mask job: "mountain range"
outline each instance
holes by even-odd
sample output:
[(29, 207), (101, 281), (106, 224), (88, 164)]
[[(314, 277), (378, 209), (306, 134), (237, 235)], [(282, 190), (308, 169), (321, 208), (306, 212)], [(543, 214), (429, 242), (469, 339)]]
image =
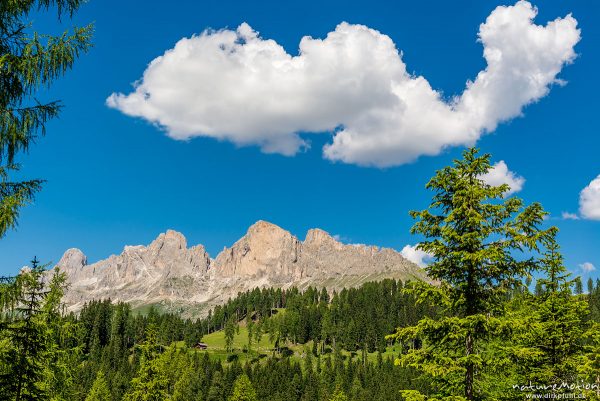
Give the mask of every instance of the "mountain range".
[(245, 235), (229, 248), (225, 248), (213, 260), (202, 245), (188, 247), (186, 239), (181, 233), (171, 230), (161, 234), (148, 246), (126, 246), (121, 254), (90, 264), (82, 251), (74, 248), (66, 251), (56, 266), (66, 273), (69, 287), (65, 295), (65, 302), (70, 310), (79, 311), (85, 302), (94, 299), (108, 299), (127, 302), (139, 310), (153, 304), (163, 310), (180, 312), (191, 316), (205, 316), (210, 308), (223, 303), (241, 292), (258, 287), (270, 287), (287, 288), (293, 286), (303, 289), (309, 286), (324, 287), (331, 291), (360, 285), (365, 282), (391, 278), (406, 280), (426, 279), (425, 271), (393, 249), (354, 244), (343, 244), (321, 229), (310, 229), (303, 241), (276, 225), (265, 221), (259, 221), (250, 227)]

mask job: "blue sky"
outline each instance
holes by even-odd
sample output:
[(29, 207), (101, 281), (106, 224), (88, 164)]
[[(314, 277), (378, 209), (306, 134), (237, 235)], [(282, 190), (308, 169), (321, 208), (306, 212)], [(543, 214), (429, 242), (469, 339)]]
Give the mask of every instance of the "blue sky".
[[(261, 2), (178, 1), (176, 6), (157, 1), (125, 2), (106, 0), (86, 3), (73, 20), (77, 25), (95, 21), (94, 48), (80, 59), (73, 70), (44, 96), (63, 100), (65, 108), (60, 118), (48, 124), (48, 134), (22, 158), (24, 176), (49, 180), (33, 205), (23, 210), (18, 228), (0, 241), (0, 274), (14, 273), (35, 255), (42, 261), (57, 262), (66, 248), (80, 247), (92, 262), (120, 252), (125, 244), (146, 244), (169, 227), (185, 233), (189, 244), (203, 243), (213, 256), (243, 235), (249, 225), (260, 219), (274, 222), (303, 239), (307, 229), (318, 226), (348, 242), (373, 244), (400, 249), (419, 240), (408, 233), (412, 223), (407, 211), (426, 207), (431, 195), (423, 187), (435, 171), (458, 157), (465, 146), (451, 147), (434, 156), (420, 156), (413, 162), (383, 167), (365, 167), (324, 158), (322, 148), (332, 141), (332, 134), (305, 134), (311, 147), (292, 156), (262, 153), (258, 146), (239, 146), (231, 141), (200, 137), (184, 141), (172, 139), (154, 125), (106, 106), (106, 99), (113, 93), (130, 93), (150, 61), (172, 48), (182, 38), (202, 33), (206, 28), (234, 30), (245, 21), (264, 38), (276, 40), (290, 55), (297, 55), (301, 37), (325, 38), (342, 21), (366, 26), (388, 36), (400, 51), (408, 72), (423, 77), (446, 98), (463, 93), (466, 81), (475, 79), (478, 72), (486, 68), (482, 44), (476, 41), (479, 27), (496, 7), (512, 3), (487, 1), (427, 2)], [(541, 25), (571, 12), (581, 30), (581, 41), (574, 47), (578, 57), (557, 76), (567, 82), (565, 86), (553, 85), (549, 94), (523, 109), (523, 116), (499, 124), (497, 128), (477, 141), (477, 146), (527, 180), (518, 195), (528, 202), (539, 201), (552, 215), (549, 223), (557, 225), (568, 268), (585, 277), (598, 277), (598, 270), (584, 273), (578, 265), (588, 262), (600, 268), (600, 221), (588, 219), (562, 220), (561, 212), (578, 213), (580, 191), (600, 174), (600, 142), (596, 95), (600, 68), (598, 4), (585, 0), (566, 2), (538, 2), (539, 12), (534, 22)], [(37, 30), (56, 31), (62, 28), (47, 16), (35, 16)]]

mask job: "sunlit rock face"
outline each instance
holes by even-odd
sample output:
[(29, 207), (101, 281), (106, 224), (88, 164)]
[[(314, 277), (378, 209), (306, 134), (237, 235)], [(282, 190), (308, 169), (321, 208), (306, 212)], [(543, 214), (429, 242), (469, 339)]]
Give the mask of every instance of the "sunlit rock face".
[(323, 287), (333, 290), (360, 285), (365, 282), (390, 278), (407, 280), (412, 279), (426, 279), (424, 271), (392, 249), (363, 245), (343, 244), (321, 229), (310, 229), (303, 242), (289, 232), (269, 222), (259, 221), (250, 227), (245, 235), (230, 247), (225, 249), (212, 260), (202, 245), (188, 247), (186, 239), (182, 234), (171, 230), (161, 234), (148, 246), (126, 246), (121, 254), (90, 264), (83, 252), (77, 249), (68, 249), (56, 266), (67, 274), (69, 285), (65, 300), (71, 310), (78, 311), (86, 301), (94, 299), (107, 299), (128, 302), (137, 307), (154, 304), (184, 312), (194, 310), (190, 315), (205, 315), (210, 307), (225, 302), (239, 292), (258, 287), (272, 287), (285, 288), (296, 286), (302, 289), (310, 286)]

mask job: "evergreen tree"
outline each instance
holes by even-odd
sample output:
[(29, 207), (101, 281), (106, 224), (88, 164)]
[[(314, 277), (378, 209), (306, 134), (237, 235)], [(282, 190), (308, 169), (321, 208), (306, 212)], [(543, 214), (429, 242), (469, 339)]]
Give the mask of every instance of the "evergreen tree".
[(147, 330), (146, 341), (139, 347), (141, 351), (141, 363), (138, 374), (131, 382), (131, 389), (123, 396), (123, 401), (162, 401), (168, 398), (168, 394), (167, 390), (168, 384), (168, 380), (165, 372), (161, 370), (157, 359), (160, 347), (157, 341), (157, 331), (156, 326), (150, 325)]
[[(533, 383), (539, 385), (549, 385), (565, 383), (574, 383), (578, 381), (577, 369), (581, 364), (580, 358), (583, 352), (583, 337), (588, 325), (587, 319), (588, 309), (587, 302), (571, 293), (573, 282), (563, 263), (563, 259), (558, 246), (554, 238), (549, 238), (546, 242), (544, 256), (540, 262), (540, 269), (546, 274), (537, 280), (543, 290), (539, 294), (533, 295), (525, 292), (516, 296), (508, 302), (506, 319), (511, 329), (510, 341), (496, 342), (493, 352), (498, 360), (505, 360), (508, 366), (496, 371), (494, 376), (507, 378), (505, 388), (498, 388), (495, 397), (518, 398), (524, 394), (514, 389), (510, 384), (525, 383)], [(557, 393), (572, 391), (566, 388), (553, 391)]]
[(97, 375), (95, 380), (85, 400), (86, 401), (107, 401), (111, 399), (111, 394), (109, 390), (108, 384), (105, 378), (104, 373), (100, 370)]
[(49, 282), (45, 285), (46, 295), (42, 307), (45, 330), (45, 335), (47, 343), (46, 356), (44, 364), (44, 379), (43, 386), (50, 400), (69, 400), (74, 398), (76, 394), (76, 378), (79, 373), (79, 363), (83, 355), (83, 346), (80, 342), (80, 324), (71, 317), (65, 317), (62, 312), (64, 307), (62, 300), (66, 286), (66, 275), (56, 267)]
[(229, 353), (233, 350), (233, 342), (235, 334), (237, 324), (236, 324), (234, 319), (232, 315), (227, 321), (224, 331), (226, 347), (226, 349)]
[(581, 277), (576, 277), (573, 282), (574, 289), (574, 293), (577, 295), (579, 295), (583, 294), (583, 286), (582, 282)]
[(5, 305), (15, 305), (0, 311), (2, 322), (0, 334), (0, 341), (3, 346), (0, 352), (0, 393), (8, 400), (22, 401), (29, 400), (42, 400), (51, 398), (45, 380), (45, 374), (50, 363), (56, 355), (50, 326), (58, 316), (62, 291), (61, 285), (64, 284), (64, 276), (60, 272), (56, 272), (47, 290), (44, 280), (44, 269), (35, 258), (32, 262), (32, 268), (26, 271), (22, 271), (13, 284), (10, 292), (14, 298), (12, 302)]
[(417, 221), (410, 232), (423, 235), (426, 239), (418, 245), (419, 249), (432, 255), (436, 261), (425, 268), (432, 279), (440, 281), (440, 286), (414, 285), (412, 290), (420, 299), (433, 297), (441, 302), (446, 312), (438, 319), (424, 318), (414, 327), (400, 329), (392, 338), (405, 341), (421, 339), (422, 345), (401, 358), (401, 363), (418, 369), (430, 376), (437, 386), (436, 395), (444, 397), (463, 397), (468, 400), (485, 398), (485, 390), (481, 384), (482, 377), (476, 374), (494, 357), (480, 353), (481, 345), (499, 331), (503, 323), (497, 317), (502, 314), (498, 307), (508, 289), (535, 267), (535, 261), (526, 255), (519, 259), (518, 252), (537, 251), (540, 241), (556, 232), (554, 228), (543, 230), (539, 228), (546, 213), (538, 203), (525, 207), (523, 201), (515, 197), (504, 198), (510, 189), (508, 185), (490, 186), (481, 179), (491, 168), (489, 155), (478, 156), (478, 150), (472, 148), (465, 151), (462, 160), (455, 160), (454, 165), (438, 171), (425, 187), (436, 192), (428, 210), (410, 212)]
[(584, 352), (577, 370), (582, 374), (584, 380), (588, 383), (595, 384), (596, 388), (586, 392), (589, 399), (600, 399), (600, 322), (594, 322), (588, 329), (584, 336), (585, 343), (584, 348)]
[(535, 325), (530, 327), (531, 345), (542, 351), (541, 358), (542, 365), (547, 371), (546, 383), (550, 382), (575, 381), (574, 373), (578, 364), (577, 357), (581, 354), (582, 348), (581, 339), (585, 331), (585, 321), (587, 313), (587, 302), (573, 297), (570, 290), (573, 283), (581, 282), (578, 277), (573, 280), (569, 280), (570, 275), (564, 266), (562, 256), (559, 251), (559, 246), (552, 237), (548, 242), (547, 249), (541, 265), (547, 277), (540, 280), (545, 290), (541, 298), (535, 301), (536, 311), (533, 318)]
[(256, 392), (250, 380), (246, 374), (243, 374), (237, 378), (234, 384), (233, 389), (232, 395), (228, 399), (228, 401), (258, 401), (257, 397)]
[(175, 401), (187, 401), (200, 400), (201, 394), (200, 382), (197, 380), (197, 376), (195, 371), (193, 365), (190, 364), (184, 371), (179, 380), (175, 383), (172, 400)]
[(89, 50), (92, 27), (76, 28), (72, 34), (66, 32), (59, 36), (43, 35), (29, 32), (31, 24), (28, 18), (37, 11), (46, 10), (54, 6), (57, 10), (59, 19), (65, 15), (71, 16), (80, 6), (82, 0), (29, 0), (27, 1), (1, 1), (0, 6), (0, 194), (0, 239), (4, 236), (8, 230), (16, 226), (20, 209), (32, 200), (43, 184), (42, 180), (11, 181), (10, 174), (20, 168), (15, 162), (15, 156), (21, 152), (26, 152), (38, 134), (45, 134), (45, 124), (60, 113), (61, 103), (56, 101), (44, 104), (37, 101), (35, 95), (37, 91), (48, 86), (68, 70), (81, 53)]
[(208, 393), (207, 397), (207, 401), (226, 401), (225, 390), (223, 379), (221, 372), (217, 371), (213, 376), (211, 384)]
[(250, 351), (252, 347), (252, 343), (254, 339), (254, 336), (255, 326), (254, 322), (250, 319), (247, 323), (247, 329), (248, 351)]
[(334, 392), (334, 393), (332, 397), (331, 396), (330, 401), (348, 401), (348, 397), (346, 395), (342, 390), (338, 389)]

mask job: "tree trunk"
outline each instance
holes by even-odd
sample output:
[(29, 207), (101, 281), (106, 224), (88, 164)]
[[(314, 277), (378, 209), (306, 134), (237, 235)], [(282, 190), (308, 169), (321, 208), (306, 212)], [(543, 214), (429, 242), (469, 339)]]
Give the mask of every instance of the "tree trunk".
[[(467, 400), (473, 400), (473, 393), (474, 371), (474, 367), (471, 362), (467, 362), (466, 366), (465, 381), (465, 396)], [(466, 341), (465, 345), (466, 347), (466, 356), (469, 357), (473, 352), (473, 341), (471, 333), (467, 333)]]

